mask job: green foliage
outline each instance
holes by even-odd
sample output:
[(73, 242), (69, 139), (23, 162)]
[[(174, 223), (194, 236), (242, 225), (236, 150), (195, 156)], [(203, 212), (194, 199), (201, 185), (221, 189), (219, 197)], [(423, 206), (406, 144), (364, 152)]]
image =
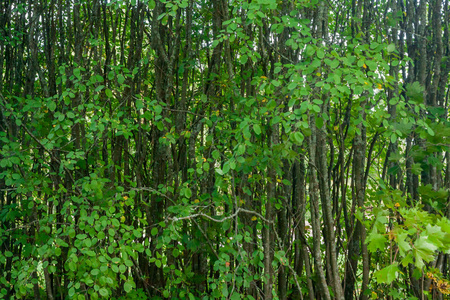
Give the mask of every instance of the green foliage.
[(4, 35), (0, 37), (0, 256), (0, 299), (48, 298), (91, 299), (264, 299), (297, 297), (349, 299), (366, 295), (372, 298), (422, 299), (450, 291), (445, 285), (450, 264), (442, 257), (450, 252), (449, 189), (449, 130), (447, 93), (449, 68), (445, 66), (448, 24), (438, 20), (449, 12), (448, 3), (435, 2), (421, 6), (366, 2), (355, 9), (347, 2), (253, 0), (212, 1), (83, 1), (70, 4), (40, 0), (27, 5), (13, 2), (4, 4)]

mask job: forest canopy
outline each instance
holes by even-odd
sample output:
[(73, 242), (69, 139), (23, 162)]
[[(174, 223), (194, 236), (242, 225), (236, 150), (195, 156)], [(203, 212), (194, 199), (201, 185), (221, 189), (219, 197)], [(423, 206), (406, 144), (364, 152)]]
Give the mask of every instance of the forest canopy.
[(444, 299), (450, 292), (450, 144), (449, 99), (450, 46), (449, 35), (449, 0), (311, 0), (141, 0), (2, 0), (0, 10), (0, 298), (9, 299), (333, 299)]

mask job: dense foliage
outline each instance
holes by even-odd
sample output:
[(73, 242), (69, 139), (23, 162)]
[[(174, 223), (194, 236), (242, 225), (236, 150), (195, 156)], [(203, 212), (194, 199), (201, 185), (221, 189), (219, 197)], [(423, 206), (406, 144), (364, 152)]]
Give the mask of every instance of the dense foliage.
[(449, 292), (450, 242), (450, 150), (449, 91), (450, 52), (449, 29), (449, 0), (351, 0), (215, 0), (211, 1), (175, 0), (2, 0), (0, 10), (0, 298), (11, 299), (187, 299), (444, 299)]

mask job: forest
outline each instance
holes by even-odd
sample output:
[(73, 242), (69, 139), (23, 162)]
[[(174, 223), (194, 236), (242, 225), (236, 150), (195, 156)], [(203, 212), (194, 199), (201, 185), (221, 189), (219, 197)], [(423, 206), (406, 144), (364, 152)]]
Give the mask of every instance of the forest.
[(378, 299), (450, 299), (450, 79), (449, 0), (1, 0), (0, 5), (0, 299), (226, 299), (359, 300)]

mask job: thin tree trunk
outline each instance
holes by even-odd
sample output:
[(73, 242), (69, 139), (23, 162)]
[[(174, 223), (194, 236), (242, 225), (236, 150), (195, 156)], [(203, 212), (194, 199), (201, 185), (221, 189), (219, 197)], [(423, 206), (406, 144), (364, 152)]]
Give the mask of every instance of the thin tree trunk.
[(328, 288), (322, 263), (321, 242), (322, 237), (320, 231), (319, 195), (319, 184), (317, 178), (318, 161), (316, 157), (317, 141), (317, 130), (315, 122), (315, 115), (309, 115), (309, 124), (311, 131), (311, 135), (309, 138), (309, 189), (311, 213), (311, 221), (313, 236), (313, 246), (314, 268), (318, 278), (318, 286), (321, 294), (321, 298), (327, 300), (331, 300), (330, 294)]

